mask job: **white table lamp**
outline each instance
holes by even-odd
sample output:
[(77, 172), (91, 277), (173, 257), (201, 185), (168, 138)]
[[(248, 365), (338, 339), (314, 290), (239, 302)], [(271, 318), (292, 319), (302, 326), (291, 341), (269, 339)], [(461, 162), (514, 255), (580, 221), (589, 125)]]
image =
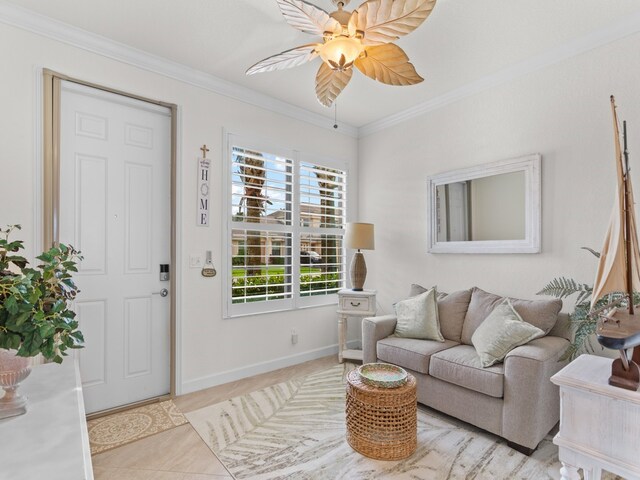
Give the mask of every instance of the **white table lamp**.
[(359, 250), (375, 250), (374, 233), (374, 225), (369, 223), (347, 223), (346, 227), (345, 242), (346, 248), (358, 250), (353, 257), (350, 268), (350, 275), (352, 286), (354, 291), (362, 291), (366, 276), (367, 271), (364, 256)]

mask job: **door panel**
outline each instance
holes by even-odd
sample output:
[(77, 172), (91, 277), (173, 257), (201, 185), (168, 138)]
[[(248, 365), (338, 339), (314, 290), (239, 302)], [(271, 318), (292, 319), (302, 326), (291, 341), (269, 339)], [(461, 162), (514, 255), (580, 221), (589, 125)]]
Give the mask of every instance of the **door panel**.
[(78, 317), (82, 319), (82, 330), (85, 337), (85, 348), (79, 352), (80, 360), (82, 367), (82, 381), (85, 388), (92, 386), (103, 384), (106, 382), (106, 354), (105, 350), (106, 316), (106, 300), (95, 300), (97, 301), (77, 302), (75, 310)]
[(128, 163), (125, 167), (125, 187), (126, 197), (125, 201), (126, 221), (125, 246), (125, 255), (126, 261), (125, 272), (130, 274), (137, 273), (151, 273), (151, 237), (152, 201), (151, 189), (152, 185), (152, 167)]
[(87, 274), (105, 274), (107, 250), (106, 240), (107, 220), (107, 187), (106, 183), (107, 163), (107, 158), (84, 155), (76, 155), (75, 206), (75, 232), (74, 237), (77, 243), (75, 246), (82, 251), (85, 258), (78, 268), (81, 272)]
[(81, 291), (75, 304), (79, 322), (86, 339), (86, 346), (79, 355), (87, 413), (91, 413), (166, 394), (170, 392), (170, 296), (162, 297), (158, 294), (162, 288), (169, 288), (169, 282), (159, 281), (159, 264), (170, 264), (170, 210), (171, 118), (169, 109), (64, 81), (61, 88), (60, 157), (60, 242), (75, 245), (84, 255), (76, 278)]
[(125, 327), (126, 331), (125, 366), (125, 377), (129, 378), (144, 375), (150, 374), (152, 368), (151, 363), (151, 346), (152, 336), (151, 332), (152, 328), (151, 321), (151, 296), (140, 298), (130, 298), (125, 300)]

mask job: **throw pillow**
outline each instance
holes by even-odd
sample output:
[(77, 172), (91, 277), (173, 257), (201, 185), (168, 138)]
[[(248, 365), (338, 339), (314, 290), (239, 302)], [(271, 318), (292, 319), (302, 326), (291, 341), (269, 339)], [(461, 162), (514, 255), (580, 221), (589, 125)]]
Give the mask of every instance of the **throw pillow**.
[(438, 306), (438, 315), (442, 334), (445, 339), (451, 340), (456, 342), (460, 342), (466, 313), (468, 309), (472, 294), (471, 289), (451, 293), (443, 298), (438, 298), (437, 302)]
[(398, 337), (433, 340), (444, 342), (440, 329), (436, 299), (436, 290), (433, 288), (428, 291), (419, 295), (396, 303), (395, 309), (397, 320), (395, 334)]
[[(418, 284), (411, 284), (409, 293), (408, 298), (416, 296), (423, 293), (428, 292), (426, 291), (430, 290)], [(433, 286), (432, 288), (436, 289), (436, 296), (437, 302), (444, 298), (449, 294), (437, 291), (437, 286)]]
[(472, 337), (472, 342), (480, 358), (482, 366), (486, 368), (502, 361), (509, 352), (518, 346), (523, 345), (536, 338), (544, 336), (544, 331), (524, 321), (512, 305), (507, 297), (492, 312), (475, 331)]
[[(545, 334), (548, 334), (555, 324), (562, 306), (562, 301), (559, 299), (545, 300), (523, 300), (510, 298), (510, 302), (516, 311), (524, 321), (543, 330)], [(483, 321), (484, 321), (497, 305), (504, 301), (504, 297), (486, 292), (479, 288), (473, 287), (471, 298), (466, 314), (462, 331), (461, 340), (463, 344), (471, 344), (472, 335)]]
[[(450, 294), (439, 292), (436, 293), (438, 312), (438, 317), (442, 336), (446, 339), (457, 342), (461, 341), (462, 330), (472, 293), (472, 289), (454, 292)], [(417, 284), (412, 284), (409, 293), (409, 297), (416, 296), (427, 291), (427, 289)]]
[(408, 296), (409, 298), (417, 296), (430, 290), (418, 284), (411, 284), (410, 290)]

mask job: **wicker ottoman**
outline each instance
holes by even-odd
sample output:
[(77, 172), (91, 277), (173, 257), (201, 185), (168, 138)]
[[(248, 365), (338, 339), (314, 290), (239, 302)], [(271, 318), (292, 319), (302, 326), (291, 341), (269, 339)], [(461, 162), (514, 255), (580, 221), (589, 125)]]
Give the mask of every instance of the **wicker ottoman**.
[(365, 456), (379, 460), (396, 460), (403, 459), (413, 454), (417, 446), (417, 415), (416, 378), (409, 374), (407, 383), (401, 387), (393, 388), (382, 388), (370, 386), (362, 382), (358, 373), (354, 370), (348, 373), (347, 377), (346, 398), (346, 420), (347, 428), (346, 437), (347, 441), (352, 448)]

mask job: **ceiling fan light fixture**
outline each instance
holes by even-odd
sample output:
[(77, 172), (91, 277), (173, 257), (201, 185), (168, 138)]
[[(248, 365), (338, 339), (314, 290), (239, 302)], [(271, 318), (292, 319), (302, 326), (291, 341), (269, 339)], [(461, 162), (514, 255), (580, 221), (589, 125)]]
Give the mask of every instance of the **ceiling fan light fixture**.
[(351, 67), (364, 51), (364, 47), (359, 39), (341, 35), (327, 41), (319, 48), (319, 52), (322, 59), (331, 69), (341, 71), (345, 70)]
[(404, 86), (418, 84), (424, 80), (416, 71), (405, 52), (393, 42), (416, 29), (430, 15), (437, 0), (365, 0), (352, 13), (343, 9), (350, 0), (331, 0), (338, 9), (330, 14), (305, 0), (275, 0), (287, 23), (305, 33), (322, 37), (321, 42), (311, 43), (287, 50), (259, 61), (247, 70), (247, 75), (291, 68), (304, 64), (320, 56), (323, 61), (316, 75), (316, 96), (323, 106), (330, 107), (349, 82), (354, 72), (353, 65), (363, 74), (372, 79), (388, 85)]

